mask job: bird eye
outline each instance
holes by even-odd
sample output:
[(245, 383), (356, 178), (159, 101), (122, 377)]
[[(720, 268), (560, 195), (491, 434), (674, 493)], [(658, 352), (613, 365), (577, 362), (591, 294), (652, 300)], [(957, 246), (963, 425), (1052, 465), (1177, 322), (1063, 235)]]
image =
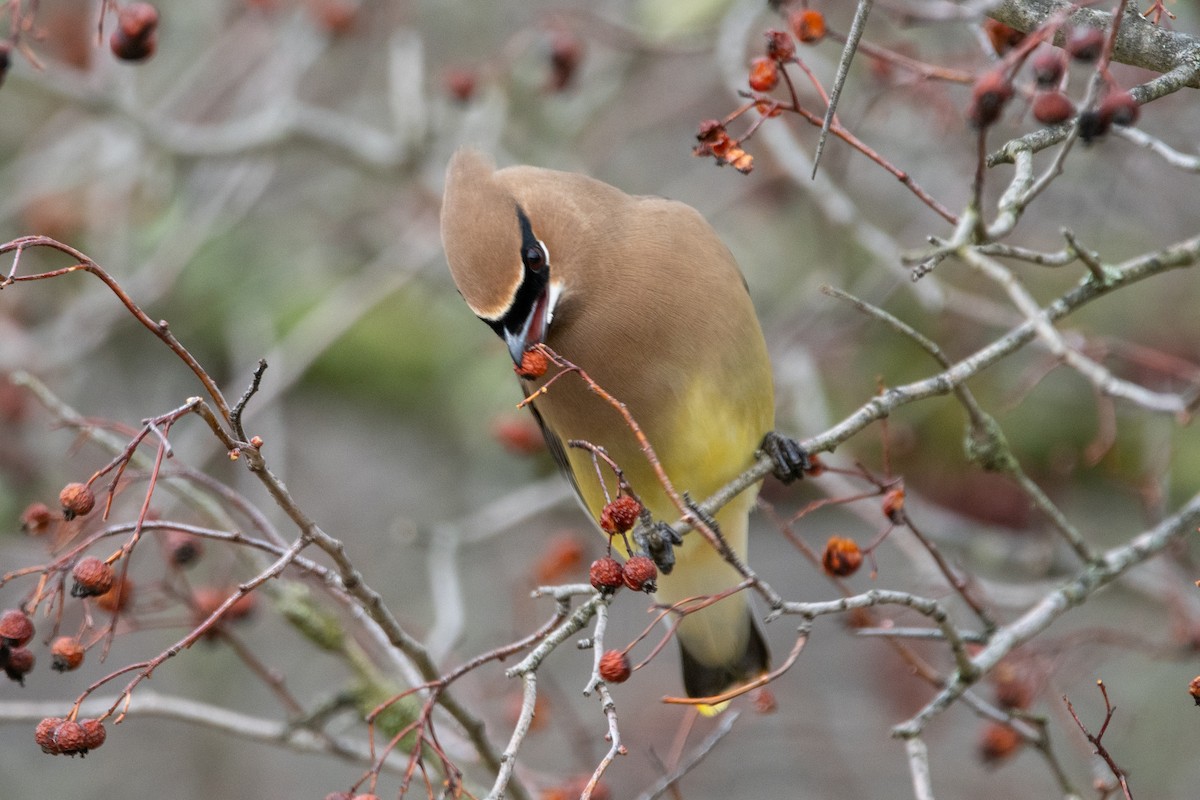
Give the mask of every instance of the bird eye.
[(523, 251), (522, 258), (524, 266), (531, 271), (538, 272), (545, 266), (547, 260), (545, 251), (539, 241), (538, 245), (526, 247)]

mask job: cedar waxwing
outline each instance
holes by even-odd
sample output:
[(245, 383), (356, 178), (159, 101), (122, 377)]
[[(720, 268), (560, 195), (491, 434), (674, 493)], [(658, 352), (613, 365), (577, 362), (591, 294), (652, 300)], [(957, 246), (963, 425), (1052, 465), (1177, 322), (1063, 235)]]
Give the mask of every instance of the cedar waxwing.
[[(587, 176), (526, 166), (496, 170), (489, 158), (473, 150), (460, 150), (449, 163), (441, 217), (442, 239), (453, 279), (470, 308), (505, 341), (514, 362), (519, 364), (526, 349), (542, 342), (578, 366), (626, 406), (649, 440), (674, 486), (697, 500), (706, 498), (752, 464), (774, 420), (773, 381), (764, 339), (744, 280), (733, 257), (699, 213), (687, 205), (657, 197), (633, 196)], [(616, 477), (598, 471), (589, 452), (565, 444), (577, 438), (605, 448), (656, 520), (678, 518), (629, 428), (615, 410), (578, 380), (565, 376), (531, 404), (552, 453), (595, 520), (609, 496), (617, 496)], [(767, 671), (769, 654), (744, 591), (682, 618), (678, 631), (685, 689), (691, 697), (711, 697)], [(691, 534), (674, 550), (675, 566), (658, 578), (656, 600), (663, 604), (718, 593), (740, 582), (739, 574), (699, 534)], [(745, 491), (714, 516), (731, 549), (745, 556), (749, 517), (758, 486)], [(527, 397), (554, 373), (522, 383)]]

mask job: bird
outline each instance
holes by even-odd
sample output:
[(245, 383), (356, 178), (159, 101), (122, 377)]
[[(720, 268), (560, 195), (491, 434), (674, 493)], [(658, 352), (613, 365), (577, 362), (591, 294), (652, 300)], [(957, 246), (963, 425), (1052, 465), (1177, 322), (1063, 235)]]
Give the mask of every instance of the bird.
[[(514, 364), (520, 365), (527, 350), (541, 343), (579, 368), (624, 405), (644, 433), (674, 487), (694, 498), (707, 498), (753, 464), (763, 448), (773, 456), (780, 478), (798, 478), (807, 462), (797, 443), (774, 432), (774, 386), (766, 342), (743, 275), (730, 251), (699, 212), (683, 203), (656, 196), (635, 196), (587, 175), (522, 165), (497, 169), (490, 157), (472, 148), (457, 150), (448, 163), (441, 214), (441, 236), (451, 276), (470, 309), (504, 341)], [(538, 394), (548, 375), (519, 379), (550, 450), (594, 521), (619, 488), (616, 476), (598, 469), (589, 451), (567, 445), (576, 439), (604, 449), (656, 521), (677, 518), (679, 513), (658, 480), (634, 433), (619, 413), (578, 380), (558, 380)], [(682, 616), (676, 629), (685, 691), (691, 698), (712, 698), (768, 672), (771, 656), (746, 591)], [(742, 576), (701, 535), (691, 534), (655, 554), (660, 570), (654, 600), (668, 606), (696, 596), (710, 596), (738, 585)], [(760, 487), (756, 483), (715, 513), (713, 521), (735, 554), (746, 556), (750, 514)], [(709, 716), (722, 710), (724, 704), (698, 705)]]

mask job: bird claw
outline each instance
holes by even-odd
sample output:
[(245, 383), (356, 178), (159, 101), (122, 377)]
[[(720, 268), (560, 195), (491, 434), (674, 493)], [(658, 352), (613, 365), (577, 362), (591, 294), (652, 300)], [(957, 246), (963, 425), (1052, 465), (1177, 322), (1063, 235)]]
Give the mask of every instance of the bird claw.
[(659, 521), (646, 526), (640, 526), (639, 530), (634, 534), (634, 539), (637, 544), (655, 563), (662, 574), (670, 574), (676, 561), (673, 547), (682, 545), (683, 541), (681, 537), (669, 524)]
[(782, 482), (789, 483), (803, 477), (806, 471), (810, 469), (812, 465), (808, 454), (799, 444), (796, 440), (771, 430), (764, 438), (760, 447), (760, 452), (766, 453), (774, 463), (773, 474)]

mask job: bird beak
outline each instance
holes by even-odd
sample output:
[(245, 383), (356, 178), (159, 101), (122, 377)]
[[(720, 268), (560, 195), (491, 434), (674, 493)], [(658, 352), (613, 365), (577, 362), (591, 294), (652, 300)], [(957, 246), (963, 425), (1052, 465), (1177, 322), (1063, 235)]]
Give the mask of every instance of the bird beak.
[(506, 329), (504, 333), (504, 339), (512, 359), (516, 365), (520, 365), (525, 351), (543, 342), (548, 328), (561, 290), (561, 285), (551, 281), (538, 297), (529, 315), (524, 321), (519, 331), (513, 332)]

